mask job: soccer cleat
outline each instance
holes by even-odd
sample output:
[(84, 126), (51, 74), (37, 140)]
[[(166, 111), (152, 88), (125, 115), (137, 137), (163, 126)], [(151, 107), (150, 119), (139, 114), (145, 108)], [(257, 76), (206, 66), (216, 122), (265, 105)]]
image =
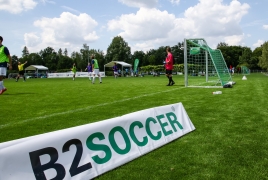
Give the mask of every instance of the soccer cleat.
[(101, 81), (100, 83), (102, 83)]
[(175, 84), (174, 80), (171, 84), (171, 86)]
[(0, 95), (4, 93), (7, 89), (5, 88), (0, 91)]
[(172, 86), (169, 84), (165, 85), (168, 86)]

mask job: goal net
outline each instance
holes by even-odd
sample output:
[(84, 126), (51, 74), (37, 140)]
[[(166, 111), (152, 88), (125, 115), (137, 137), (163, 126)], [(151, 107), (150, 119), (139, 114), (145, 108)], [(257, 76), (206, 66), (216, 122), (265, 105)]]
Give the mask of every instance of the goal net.
[(184, 63), (185, 85), (187, 87), (202, 87), (213, 88), (217, 87), (222, 88), (226, 84), (232, 80), (231, 76), (223, 56), (219, 49), (212, 49), (209, 47), (204, 39), (200, 38), (201, 39), (184, 39)]
[(249, 75), (250, 73), (249, 67), (248, 69), (246, 66), (241, 66), (241, 73), (244, 75)]

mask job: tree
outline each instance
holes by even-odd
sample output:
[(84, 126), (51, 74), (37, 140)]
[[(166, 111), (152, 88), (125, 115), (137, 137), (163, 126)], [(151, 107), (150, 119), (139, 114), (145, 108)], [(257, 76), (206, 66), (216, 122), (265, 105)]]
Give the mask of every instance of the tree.
[(64, 69), (70, 69), (72, 67), (73, 63), (73, 59), (68, 56), (59, 56), (59, 60), (57, 66), (57, 70)]
[(249, 68), (252, 69), (256, 69), (254, 70), (261, 69), (258, 64), (259, 64), (259, 58), (261, 57), (262, 53), (262, 47), (257, 47), (257, 49), (256, 47), (252, 53), (252, 57), (250, 61)]
[(64, 51), (64, 56), (68, 56), (68, 52), (66, 47)]
[(250, 48), (246, 47), (245, 46), (241, 56), (239, 58), (239, 64), (241, 65), (245, 65), (249, 66), (251, 58), (252, 58), (252, 52)]
[[(81, 54), (78, 52), (72, 52), (71, 57), (71, 58), (76, 65), (77, 70), (82, 69), (84, 69), (85, 66), (84, 65)], [(66, 55), (65, 57), (67, 57)]]
[[(15, 68), (17, 66), (19, 59), (16, 55), (12, 55), (11, 59), (12, 57), (12, 67)], [(15, 70), (14, 68), (13, 70)]]
[(108, 62), (113, 61), (123, 61), (129, 63), (130, 63), (131, 53), (131, 49), (121, 36), (115, 36), (112, 41), (107, 50), (106, 58)]
[(259, 62), (258, 65), (263, 69), (264, 69), (268, 70), (268, 41), (266, 42), (262, 45), (262, 54), (259, 58)]
[(136, 61), (135, 60), (135, 59), (139, 59), (139, 63), (143, 65), (145, 65), (144, 61), (145, 62), (144, 56), (145, 58), (145, 53), (142, 51), (135, 51), (132, 56), (132, 62)]
[(220, 46), (216, 49), (220, 49), (227, 65), (229, 67), (231, 64), (234, 68), (235, 67), (239, 64), (239, 57), (242, 56), (243, 51), (243, 47), (239, 46)]
[(155, 65), (156, 59), (155, 55), (150, 55), (148, 59), (150, 64), (151, 65)]
[(57, 57), (57, 53), (55, 51), (52, 47), (48, 47), (45, 49), (40, 51), (40, 53), (39, 53), (42, 59), (43, 64), (41, 64), (49, 68), (49, 70), (57, 70), (57, 66), (59, 58)]
[(25, 57), (29, 55), (29, 51), (27, 47), (25, 46), (23, 49), (22, 53), (22, 57)]
[(27, 59), (28, 63), (27, 62), (26, 67), (34, 64), (35, 65), (44, 65), (41, 57), (38, 53), (31, 53), (28, 57), (28, 61)]
[(183, 47), (183, 43), (178, 43), (178, 45), (176, 45), (172, 47), (171, 46), (171, 51), (173, 55), (174, 59), (174, 64), (183, 64), (184, 62), (184, 51), (182, 47)]
[(163, 65), (163, 61), (164, 61), (167, 55), (166, 50), (166, 46), (162, 46), (158, 48), (154, 53), (155, 59), (155, 63), (153, 64), (150, 65)]
[(64, 55), (62, 54), (62, 50), (61, 47), (58, 51), (58, 55), (60, 56)]
[(217, 50), (218, 49), (221, 47), (228, 47), (228, 44), (224, 42), (220, 42), (217, 46)]
[(89, 46), (87, 44), (83, 44), (83, 49), (80, 49), (81, 57), (82, 55), (82, 61), (84, 61), (80, 63), (83, 64), (84, 67), (86, 67), (91, 58), (90, 59), (91, 54), (93, 54), (92, 50), (90, 54)]

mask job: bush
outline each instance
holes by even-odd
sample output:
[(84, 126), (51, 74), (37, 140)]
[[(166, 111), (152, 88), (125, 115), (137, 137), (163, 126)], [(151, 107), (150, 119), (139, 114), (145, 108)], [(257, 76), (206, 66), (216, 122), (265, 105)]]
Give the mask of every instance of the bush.
[(55, 72), (61, 73), (62, 72), (68, 72), (72, 70), (70, 69), (60, 69)]
[(108, 76), (113, 76), (113, 74), (114, 76), (113, 71), (105, 71), (105, 75)]

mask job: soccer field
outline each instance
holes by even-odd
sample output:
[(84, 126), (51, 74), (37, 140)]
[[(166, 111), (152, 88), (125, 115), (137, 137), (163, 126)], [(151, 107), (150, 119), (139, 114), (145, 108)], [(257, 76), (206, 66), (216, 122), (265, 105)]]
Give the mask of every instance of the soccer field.
[[(1, 107), (0, 124), (0, 143), (12, 140), (44, 133), (81, 125), (116, 117), (133, 112), (153, 107), (182, 102), (186, 111), (196, 130), (184, 136), (125, 165), (104, 174), (95, 179), (200, 179), (267, 179), (268, 175), (267, 167), (268, 163), (268, 135), (267, 131), (268, 123), (268, 103), (267, 99), (268, 77), (259, 73), (246, 76), (248, 80), (242, 80), (242, 75), (236, 75), (232, 78), (237, 84), (232, 88), (221, 89), (195, 88), (184, 88), (184, 76), (173, 76), (176, 84), (172, 86), (166, 86), (168, 80), (163, 75), (159, 77), (146, 76), (142, 78), (138, 77), (122, 77), (115, 79), (111, 77), (102, 78), (104, 83), (100, 84), (97, 77), (94, 85), (86, 78), (77, 78), (73, 82), (71, 78), (59, 79), (29, 79), (25, 82), (6, 79), (4, 83), (8, 90), (0, 96)], [(223, 93), (219, 95), (213, 95), (212, 92), (220, 89)]]

